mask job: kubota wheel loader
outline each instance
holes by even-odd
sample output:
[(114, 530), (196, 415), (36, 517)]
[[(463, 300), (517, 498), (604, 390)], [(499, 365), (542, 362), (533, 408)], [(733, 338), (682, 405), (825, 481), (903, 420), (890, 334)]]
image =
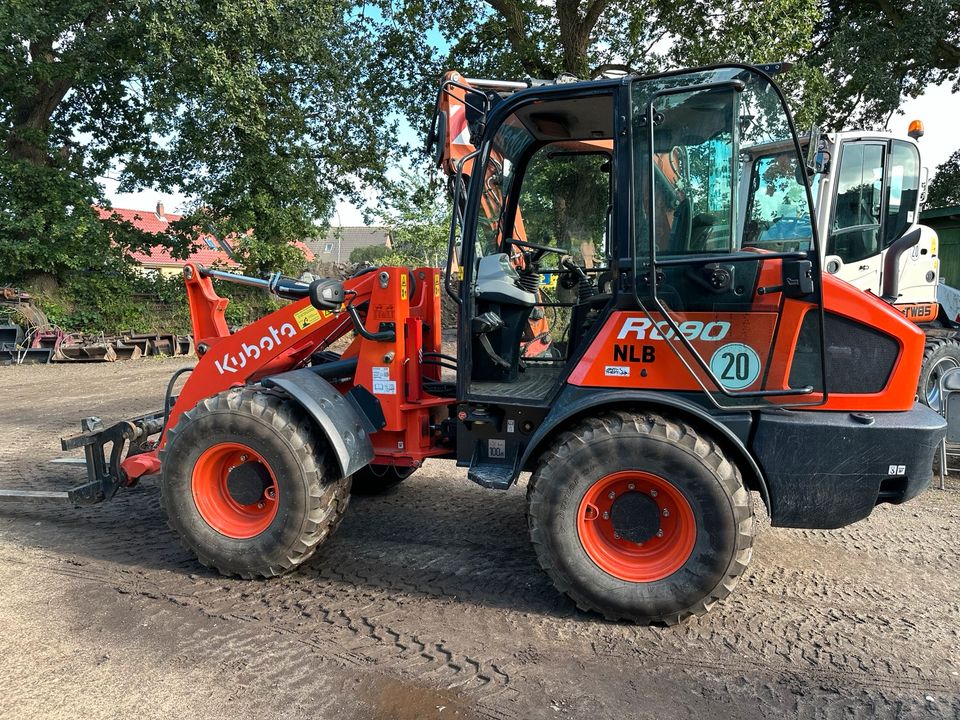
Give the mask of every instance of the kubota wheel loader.
[[(491, 489), (507, 490), (524, 470), (533, 471), (527, 490), (529, 533), (544, 571), (580, 606), (612, 618), (668, 624), (704, 612), (730, 592), (749, 564), (755, 526), (750, 491), (759, 492), (775, 526), (833, 529), (867, 517), (878, 503), (903, 503), (926, 488), (945, 422), (915, 398), (924, 334), (889, 305), (823, 272), (815, 222), (789, 251), (749, 247), (751, 208), (756, 207), (756, 187), (744, 180), (745, 148), (786, 141), (789, 168), (777, 181), (813, 215), (807, 169), (783, 95), (766, 72), (751, 66), (726, 65), (661, 74), (571, 83), (528, 84), (446, 77), (431, 134), (452, 174), (454, 213), (447, 268), (376, 267), (343, 281), (258, 280), (188, 264), (184, 272), (199, 360), (177, 395), (171, 382), (164, 411), (102, 429), (93, 421), (63, 448), (85, 447), (90, 482), (63, 495), (74, 502), (103, 500), (148, 474), (159, 474), (163, 505), (173, 530), (202, 563), (232, 576), (271, 577), (296, 568), (335, 530), (347, 506), (352, 477), (397, 482), (428, 458), (454, 459), (473, 481)], [(260, 285), (293, 302), (240, 330), (229, 332), (214, 280)], [(458, 305), (457, 350), (443, 352), (439, 303), (445, 290)], [(535, 309), (548, 320), (550, 337), (539, 352), (525, 351)], [(338, 355), (329, 346), (352, 332), (353, 341)], [(474, 148), (450, 159), (458, 138)]]

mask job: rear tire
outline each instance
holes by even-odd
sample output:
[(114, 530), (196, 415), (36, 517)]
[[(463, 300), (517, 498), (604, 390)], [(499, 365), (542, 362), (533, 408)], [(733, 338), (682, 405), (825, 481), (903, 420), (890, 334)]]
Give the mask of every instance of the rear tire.
[(201, 563), (226, 575), (246, 578), (279, 576), (301, 565), (339, 525), (349, 500), (350, 478), (341, 478), (312, 422), (282, 396), (255, 388), (233, 389), (202, 401), (189, 411), (168, 431), (166, 444), (160, 455), (162, 466), (161, 499), (171, 529)]
[(960, 367), (960, 343), (954, 335), (929, 335), (926, 339), (925, 348), (921, 370), (918, 391), (920, 400), (938, 412), (942, 409), (939, 390), (939, 379), (946, 370), (956, 367)]
[(528, 487), (528, 518), (530, 535), (541, 565), (559, 590), (570, 596), (581, 609), (598, 612), (608, 619), (672, 625), (690, 616), (701, 615), (732, 591), (751, 560), (754, 531), (753, 503), (737, 469), (713, 440), (684, 422), (655, 414), (617, 411), (586, 420), (558, 437), (554, 445), (542, 455)]
[(417, 468), (380, 465), (367, 465), (352, 476), (352, 493), (358, 495), (372, 495), (385, 494), (394, 490), (404, 480), (411, 476)]

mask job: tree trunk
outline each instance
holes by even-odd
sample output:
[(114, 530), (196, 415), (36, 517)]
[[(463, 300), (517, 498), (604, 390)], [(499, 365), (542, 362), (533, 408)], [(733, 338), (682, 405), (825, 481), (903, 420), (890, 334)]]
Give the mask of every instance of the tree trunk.
[(558, 0), (556, 5), (563, 58), (563, 71), (587, 80), (589, 73), (589, 60), (588, 55), (591, 37), (597, 23), (603, 13), (609, 5), (610, 0), (590, 0), (581, 14), (580, 0)]
[[(72, 78), (64, 75), (50, 79), (35, 80), (30, 91), (14, 102), (11, 114), (12, 126), (6, 140), (6, 149), (11, 159), (24, 160), (36, 164), (47, 164), (49, 160), (46, 137), (50, 129), (50, 120), (54, 112), (72, 86)], [(56, 67), (52, 36), (30, 41), (30, 51), (33, 64), (42, 64), (52, 67)]]

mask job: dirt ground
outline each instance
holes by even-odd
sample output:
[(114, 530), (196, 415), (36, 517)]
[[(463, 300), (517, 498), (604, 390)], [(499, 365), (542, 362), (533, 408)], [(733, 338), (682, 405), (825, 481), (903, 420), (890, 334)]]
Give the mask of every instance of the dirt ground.
[[(733, 596), (702, 618), (668, 629), (613, 624), (576, 610), (539, 569), (524, 528), (524, 486), (502, 493), (478, 488), (450, 463), (432, 462), (386, 498), (354, 498), (340, 531), (296, 574), (270, 582), (229, 581), (203, 569), (172, 537), (161, 514), (156, 483), (149, 480), (102, 506), (80, 508), (0, 504), (0, 675), (5, 679), (0, 708), (2, 718), (232, 718), (243, 717), (399, 720), (430, 718), (631, 718), (960, 718), (960, 483), (926, 493), (906, 506), (880, 506), (866, 522), (831, 532), (766, 529), (757, 538), (753, 565)], [(147, 360), (123, 364), (0, 368), (0, 482), (7, 487), (61, 489), (81, 480), (81, 470), (46, 463), (59, 455), (58, 437), (76, 431), (80, 417), (95, 414), (110, 422), (159, 407), (166, 379), (180, 362)]]

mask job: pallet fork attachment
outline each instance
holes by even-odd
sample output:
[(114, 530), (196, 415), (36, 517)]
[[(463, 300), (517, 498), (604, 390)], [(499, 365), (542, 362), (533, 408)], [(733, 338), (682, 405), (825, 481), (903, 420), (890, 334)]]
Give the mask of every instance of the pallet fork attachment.
[(120, 464), (124, 459), (124, 449), (128, 447), (127, 458), (149, 449), (148, 440), (150, 436), (160, 432), (163, 427), (163, 413), (156, 413), (117, 423), (109, 428), (103, 428), (102, 421), (96, 417), (85, 418), (81, 421), (82, 433), (61, 439), (61, 446), (64, 452), (84, 447), (85, 459), (62, 459), (57, 464), (84, 464), (87, 472), (87, 482), (64, 491), (0, 489), (0, 501), (32, 501), (36, 502), (61, 501), (77, 506), (96, 504), (113, 497), (120, 487), (130, 484)]

